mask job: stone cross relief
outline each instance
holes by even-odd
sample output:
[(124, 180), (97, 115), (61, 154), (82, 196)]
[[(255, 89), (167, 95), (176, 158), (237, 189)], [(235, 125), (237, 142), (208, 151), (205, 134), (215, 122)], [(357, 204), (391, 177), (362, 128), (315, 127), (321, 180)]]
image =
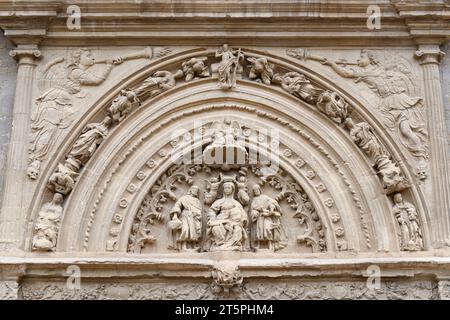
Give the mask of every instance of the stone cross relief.
[[(385, 195), (400, 194), (410, 186), (399, 166), (368, 123), (364, 122), (355, 123), (350, 106), (338, 93), (320, 87), (309, 80), (304, 74), (276, 66), (266, 57), (248, 55), (240, 49), (231, 49), (226, 44), (212, 54), (192, 57), (182, 62), (178, 69), (157, 71), (133, 87), (121, 90), (105, 110), (106, 117), (86, 126), (48, 181), (48, 186), (54, 200), (44, 204), (40, 213), (44, 220), (49, 207), (56, 208), (63, 207), (64, 201), (72, 191), (83, 168), (115, 126), (139, 108), (144, 100), (152, 98), (175, 87), (181, 81), (195, 81), (216, 75), (219, 87), (224, 90), (234, 89), (238, 76), (265, 85), (278, 85), (281, 89), (313, 106), (348, 134), (350, 138), (367, 157), (379, 178)], [(166, 195), (176, 202), (171, 210), (169, 226), (171, 237), (171, 248), (178, 250), (204, 250), (204, 244), (199, 244), (201, 238), (208, 238), (207, 250), (242, 250), (250, 240), (253, 249), (281, 250), (285, 247), (287, 237), (282, 222), (284, 213), (279, 204), (283, 197), (271, 197), (265, 194), (262, 187), (269, 182), (256, 173), (260, 169), (250, 166), (232, 166), (211, 164), (211, 155), (217, 151), (232, 150), (243, 159), (248, 158), (247, 150), (240, 145), (238, 139), (241, 126), (231, 122), (215, 123), (213, 142), (206, 147), (202, 166), (190, 170), (210, 171), (202, 204), (200, 200), (201, 186), (195, 184), (181, 196)], [(81, 49), (72, 53), (71, 61), (63, 67), (63, 59), (57, 59), (44, 66), (44, 74), (51, 74), (52, 69), (59, 65), (64, 76), (37, 99), (37, 107), (32, 117), (32, 127), (29, 174), (32, 179), (38, 178), (41, 163), (46, 157), (59, 130), (68, 127), (73, 120), (73, 96), (81, 92), (83, 86), (100, 84), (106, 79), (114, 66), (131, 59), (159, 57), (171, 53), (168, 48), (155, 55), (150, 47), (140, 52), (115, 58), (96, 61), (89, 50)], [(412, 108), (419, 104), (421, 99), (411, 98), (396, 81), (387, 78), (381, 73), (382, 69), (372, 55), (362, 50), (357, 72), (344, 72), (346, 65), (306, 54), (300, 55), (298, 51), (288, 51), (288, 55), (320, 61), (347, 76), (355, 77), (380, 91), (383, 84), (392, 89), (381, 94), (385, 113), (394, 115), (400, 133), (404, 135), (403, 143), (419, 157), (426, 158), (426, 143), (419, 143), (427, 133), (411, 122)], [(320, 220), (310, 218), (316, 215), (305, 194), (288, 191), (298, 196), (294, 207), (300, 211), (296, 213), (300, 223), (316, 224), (314, 234), (298, 236), (298, 242), (305, 242), (314, 247), (316, 251), (326, 251), (326, 242)], [(151, 211), (136, 220), (130, 236), (128, 251), (139, 252), (148, 243), (156, 240), (151, 233), (153, 221), (162, 217)], [(58, 230), (58, 218), (46, 224), (36, 224), (33, 249), (47, 251), (55, 249)], [(101, 74), (93, 74), (89, 69), (96, 64), (106, 64)], [(198, 211), (204, 205), (208, 205), (207, 219), (200, 218)], [(151, 207), (155, 198), (158, 204), (162, 198), (150, 192), (152, 198), (147, 200)], [(249, 184), (249, 172), (260, 179), (258, 183)], [(413, 245), (402, 245), (402, 250), (410, 250)], [(421, 244), (415, 240), (415, 248), (423, 248)], [(213, 58), (221, 60), (216, 63), (209, 63)], [(272, 180), (282, 179), (275, 175)], [(183, 173), (187, 178), (191, 173)], [(397, 101), (402, 106), (397, 108)]]

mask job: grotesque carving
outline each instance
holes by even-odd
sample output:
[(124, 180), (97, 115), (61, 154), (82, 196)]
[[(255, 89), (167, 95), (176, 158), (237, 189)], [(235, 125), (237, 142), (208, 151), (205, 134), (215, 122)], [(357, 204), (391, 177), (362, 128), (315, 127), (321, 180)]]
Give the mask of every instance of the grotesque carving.
[[(424, 159), (428, 159), (427, 135), (422, 110), (423, 105), (422, 98), (410, 96), (414, 90), (409, 85), (412, 81), (411, 74), (406, 65), (399, 66), (399, 61), (393, 61), (391, 66), (385, 65), (378, 61), (370, 51), (365, 50), (361, 50), (360, 56), (356, 63), (337, 62), (331, 61), (325, 58), (321, 58), (322, 64), (330, 66), (336, 72), (343, 77), (356, 79), (365, 83), (381, 100), (379, 107), (385, 118), (385, 124), (392, 129), (396, 129), (403, 144), (411, 153), (414, 156)], [(348, 68), (347, 64), (351, 64)]]
[(217, 294), (223, 293), (227, 296), (230, 294), (232, 289), (242, 289), (243, 280), (243, 276), (239, 269), (239, 267), (231, 263), (222, 263), (221, 265), (214, 268), (212, 272), (213, 283), (212, 290)]
[(128, 114), (130, 114), (133, 109), (139, 106), (140, 102), (138, 98), (136, 93), (132, 90), (122, 90), (118, 96), (114, 99), (111, 105), (108, 109), (108, 112), (113, 120), (117, 122), (121, 122)]
[(199, 78), (208, 77), (210, 74), (208, 65), (205, 65), (206, 60), (207, 62), (207, 57), (197, 57), (199, 58), (194, 57), (182, 63), (182, 67), (185, 77), (185, 81), (188, 82), (198, 77)]
[(48, 187), (51, 191), (59, 193), (66, 195), (70, 193), (74, 187), (76, 178), (78, 175), (77, 173), (68, 168), (64, 165), (60, 163), (57, 170), (51, 176), (48, 183)]
[(414, 205), (408, 202), (403, 200), (402, 194), (398, 193), (393, 196), (394, 206), (392, 210), (393, 214), (397, 220), (400, 228), (400, 246), (401, 250), (406, 251), (414, 251), (423, 250), (423, 243), (422, 232), (419, 221), (418, 214)]
[(215, 56), (217, 58), (221, 58), (221, 61), (218, 66), (219, 86), (223, 89), (230, 89), (236, 87), (236, 78), (238, 73), (242, 73), (242, 65), (244, 58), (244, 54), (241, 49), (235, 50), (230, 49), (227, 44), (224, 44), (221, 49), (216, 51)]
[(181, 250), (193, 249), (198, 251), (199, 247), (198, 242), (201, 236), (201, 232), (202, 206), (199, 199), (199, 188), (194, 185), (189, 190), (188, 194), (181, 197), (175, 204), (171, 211), (171, 219), (169, 222), (169, 227), (172, 231), (171, 247)]
[(107, 135), (109, 131), (108, 129), (112, 123), (112, 119), (107, 115), (102, 122), (98, 123), (93, 123), (89, 124), (83, 129), (82, 133), (73, 146), (70, 152), (66, 161), (66, 166), (70, 167), (75, 171), (79, 171), (80, 165), (85, 165), (88, 160), (92, 157), (98, 146), (102, 143), (104, 139)]
[(180, 78), (184, 75), (182, 70), (178, 70), (174, 73), (167, 71), (158, 71), (148, 78), (144, 80), (142, 84), (136, 89), (135, 88), (135, 93), (140, 97), (153, 97), (158, 95), (165, 91), (166, 91), (174, 87), (176, 83), (176, 79)]
[(329, 91), (324, 91), (319, 97), (316, 106), (321, 112), (325, 114), (331, 119), (338, 124), (343, 123), (347, 117), (348, 113), (349, 106), (347, 102), (341, 97), (337, 93)]
[(319, 98), (323, 91), (323, 90), (312, 85), (308, 79), (304, 75), (297, 72), (289, 72), (283, 75), (275, 74), (272, 79), (274, 83), (280, 84), (283, 89), (289, 93), (309, 103), (314, 104), (318, 102)]
[(47, 251), (55, 250), (59, 228), (59, 224), (62, 214), (62, 209), (63, 197), (60, 193), (55, 193), (51, 202), (45, 203), (39, 212), (38, 216), (37, 221), (34, 228), (33, 247), (34, 250)]
[(267, 85), (270, 85), (274, 73), (273, 69), (274, 65), (269, 63), (265, 57), (259, 57), (261, 58), (254, 57), (250, 57), (246, 59), (250, 62), (249, 71), (249, 78), (252, 80), (256, 80), (256, 82), (261, 82)]
[(350, 135), (352, 139), (359, 147), (373, 162), (378, 174), (381, 178), (384, 189), (387, 194), (402, 190), (409, 186), (405, 178), (402, 174), (399, 167), (390, 159), (390, 154), (385, 148), (373, 132), (369, 124), (362, 122), (355, 124), (351, 118), (347, 118), (345, 122), (346, 127), (350, 130)]
[(251, 218), (254, 224), (254, 235), (256, 244), (258, 249), (262, 249), (265, 244), (269, 250), (277, 250), (282, 249), (285, 245), (286, 236), (282, 227), (280, 218), (282, 214), (281, 209), (277, 201), (262, 193), (261, 187), (257, 184), (253, 186), (253, 191), (254, 195), (251, 206)]
[(235, 186), (233, 182), (229, 181), (225, 181), (223, 185), (223, 197), (212, 204), (209, 210), (207, 222), (207, 235), (212, 241), (212, 250), (242, 250), (244, 242), (247, 238), (247, 234), (246, 229), (248, 220), (247, 219), (247, 215), (242, 206), (238, 201), (234, 199)]

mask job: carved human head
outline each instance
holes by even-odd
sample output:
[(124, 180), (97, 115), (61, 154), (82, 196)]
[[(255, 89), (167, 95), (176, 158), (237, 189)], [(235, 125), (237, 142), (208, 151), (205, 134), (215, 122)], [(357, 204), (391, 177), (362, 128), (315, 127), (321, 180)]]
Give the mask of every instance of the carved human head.
[(72, 58), (73, 62), (71, 63), (78, 65), (78, 64), (89, 67), (95, 64), (95, 59), (93, 58), (90, 50), (86, 48), (82, 48), (84, 49), (77, 50), (72, 54)]
[(106, 116), (102, 122), (106, 127), (109, 127), (110, 126), (112, 122), (112, 118), (108, 116)]
[(199, 189), (197, 185), (196, 187), (195, 185), (191, 187), (189, 191), (189, 194), (193, 196), (198, 197), (199, 193)]
[(222, 48), (224, 52), (228, 51), (228, 44), (223, 44)]
[(232, 195), (234, 192), (234, 188), (235, 190), (234, 184), (231, 182), (225, 182), (223, 186), (223, 191), (225, 195)]
[(398, 204), (402, 203), (403, 201), (403, 199), (401, 193), (396, 193), (393, 198), (395, 203)]
[(350, 118), (346, 118), (344, 122), (344, 123), (347, 128), (351, 130), (354, 126), (354, 123), (352, 119)]
[(53, 197), (53, 203), (57, 205), (61, 205), (63, 203), (63, 199), (64, 199), (62, 195), (63, 194), (58, 193), (55, 193)]
[(360, 56), (357, 60), (357, 62), (358, 66), (362, 67), (366, 67), (371, 64), (377, 64), (373, 55), (370, 51), (364, 49), (360, 51)]
[(255, 184), (252, 188), (254, 195), (257, 196), (261, 195), (261, 187), (257, 184)]

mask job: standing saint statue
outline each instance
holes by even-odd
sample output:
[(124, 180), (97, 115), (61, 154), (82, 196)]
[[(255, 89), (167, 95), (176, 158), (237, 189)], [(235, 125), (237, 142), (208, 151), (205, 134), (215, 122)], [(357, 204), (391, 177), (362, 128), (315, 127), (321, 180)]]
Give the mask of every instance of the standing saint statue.
[(253, 191), (254, 197), (251, 206), (251, 218), (254, 223), (254, 239), (257, 244), (258, 249), (262, 249), (263, 244), (267, 244), (268, 250), (279, 250), (285, 247), (286, 243), (281, 224), (281, 209), (277, 201), (262, 193), (261, 187), (257, 184), (253, 186)]
[(241, 203), (234, 199), (235, 187), (233, 182), (228, 181), (223, 184), (223, 197), (215, 201), (211, 206), (208, 214), (207, 231), (207, 235), (212, 239), (212, 250), (242, 250), (244, 243), (247, 238), (246, 228), (248, 222), (247, 215)]
[(408, 202), (403, 200), (402, 194), (398, 193), (393, 196), (394, 206), (392, 211), (399, 224), (400, 230), (400, 249), (404, 251), (416, 251), (423, 250), (423, 243), (422, 232), (419, 223), (418, 215), (416, 209), (414, 205)]
[(169, 222), (169, 228), (171, 231), (170, 237), (171, 243), (170, 247), (174, 249), (183, 250), (191, 249), (196, 250), (198, 249), (198, 242), (201, 236), (202, 216), (202, 207), (199, 198), (199, 188), (195, 185), (190, 188), (187, 194), (181, 197), (175, 204), (170, 213), (171, 219)]
[(60, 193), (55, 193), (51, 202), (44, 204), (39, 212), (37, 221), (35, 227), (35, 233), (33, 239), (33, 249), (43, 251), (49, 251), (53, 250), (56, 246), (57, 239), (59, 228), (59, 224), (63, 211), (62, 205), (63, 201), (63, 197)]
[(244, 59), (244, 55), (241, 51), (241, 49), (235, 50), (230, 49), (227, 44), (224, 44), (221, 49), (216, 51), (215, 56), (217, 58), (221, 58), (218, 69), (219, 80), (219, 84), (221, 88), (226, 89), (234, 88), (236, 85), (236, 76), (238, 72), (242, 69), (242, 63)]

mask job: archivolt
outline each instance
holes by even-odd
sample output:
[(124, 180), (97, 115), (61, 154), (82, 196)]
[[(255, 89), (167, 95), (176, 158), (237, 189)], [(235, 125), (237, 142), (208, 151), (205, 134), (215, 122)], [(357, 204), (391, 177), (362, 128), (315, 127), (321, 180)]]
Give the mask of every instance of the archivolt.
[[(111, 221), (118, 200), (137, 172), (151, 156), (163, 147), (162, 141), (170, 141), (170, 134), (173, 128), (199, 117), (219, 119), (221, 110), (231, 117), (240, 117), (279, 128), (284, 135), (284, 143), (307, 162), (325, 180), (337, 184), (328, 188), (337, 202), (347, 234), (356, 235), (349, 239), (349, 250), (399, 250), (395, 234), (396, 224), (390, 213), (389, 199), (383, 195), (378, 179), (362, 153), (350, 140), (347, 134), (314, 108), (274, 86), (267, 86), (244, 80), (238, 82), (238, 88), (232, 91), (219, 90), (213, 78), (178, 85), (174, 88), (147, 101), (124, 121), (114, 128), (84, 169), (65, 206), (65, 211), (58, 242), (58, 251), (83, 250), (103, 251), (108, 233), (104, 226)], [(106, 93), (75, 125), (58, 154), (42, 173), (44, 178), (39, 183), (44, 184), (87, 123), (95, 122), (103, 113), (106, 107), (121, 89), (130, 87), (156, 71), (178, 67), (181, 61), (207, 52), (200, 50), (192, 50), (168, 57), (163, 61), (156, 61), (143, 70), (139, 70)], [(314, 82), (340, 94), (352, 105), (355, 115), (371, 125), (401, 167), (408, 179), (412, 181), (412, 175), (403, 163), (399, 146), (385, 133), (376, 117), (352, 96), (305, 66), (291, 60), (273, 56), (268, 56), (276, 64), (290, 70), (303, 73)], [(422, 215), (421, 219), (425, 226), (427, 212), (418, 190), (414, 186), (409, 189), (409, 195)], [(35, 216), (45, 197), (45, 186), (41, 185), (31, 207), (30, 218)], [(320, 197), (311, 187), (310, 191), (318, 206)], [(285, 166), (295, 172), (294, 167), (285, 159)], [(120, 247), (123, 251), (126, 244), (123, 235)], [(161, 173), (168, 164), (164, 164), (156, 171)], [(299, 138), (299, 143), (295, 144), (291, 137)], [(428, 235), (425, 228), (425, 241)], [(136, 201), (143, 197), (143, 192)]]

